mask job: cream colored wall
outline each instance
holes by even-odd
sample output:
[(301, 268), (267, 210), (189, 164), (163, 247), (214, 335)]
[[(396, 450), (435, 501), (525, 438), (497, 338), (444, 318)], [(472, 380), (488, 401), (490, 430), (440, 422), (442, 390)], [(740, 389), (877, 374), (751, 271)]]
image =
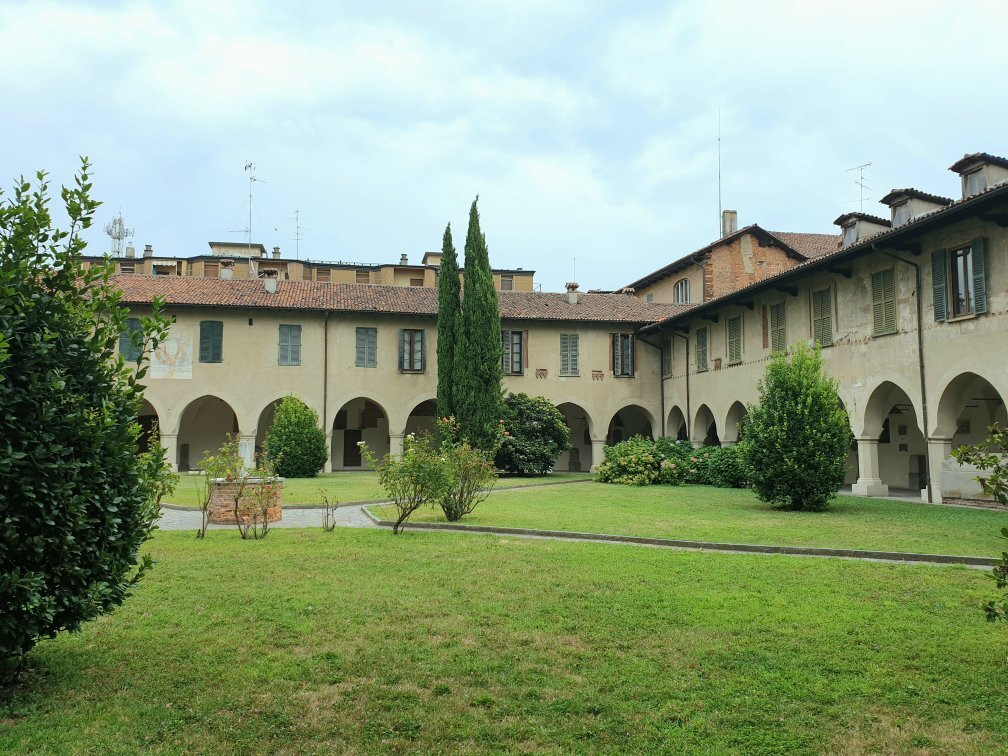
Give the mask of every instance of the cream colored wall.
[(653, 294), (653, 303), (675, 303), (674, 294), (675, 283), (686, 277), (690, 283), (690, 303), (698, 303), (702, 301), (704, 276), (703, 269), (700, 265), (691, 264), (683, 270), (675, 272), (667, 278), (650, 286), (644, 287), (635, 292), (636, 296), (645, 300), (648, 293)]
[[(895, 403), (912, 403), (904, 421), (890, 420), (891, 444), (879, 444), (878, 455), (882, 480), (896, 488), (910, 485), (911, 457), (925, 452), (916, 323), (915, 275), (913, 267), (878, 252), (841, 265), (850, 266), (852, 278), (822, 270), (786, 284), (798, 286), (797, 297), (777, 290), (756, 295), (753, 311), (730, 304), (717, 311), (719, 323), (690, 319), (690, 433), (696, 442), (695, 420), (702, 405), (709, 406), (723, 438), (730, 406), (736, 401), (750, 403), (757, 399), (756, 383), (763, 374), (771, 351), (762, 345), (762, 306), (785, 301), (788, 343), (811, 339), (810, 292), (830, 286), (834, 293), (833, 346), (822, 349), (825, 370), (838, 381), (839, 393), (850, 416), (854, 435), (869, 439), (878, 437), (883, 419)], [(933, 487), (940, 489), (942, 461), (948, 458), (956, 421), (964, 407), (946, 391), (957, 376), (972, 372), (990, 382), (1002, 400), (1008, 398), (1008, 275), (1008, 233), (993, 224), (970, 220), (922, 238), (920, 257), (903, 251), (894, 253), (921, 266), (925, 368)], [(978, 237), (986, 237), (988, 314), (940, 323), (934, 321), (931, 275), (931, 251), (965, 246)], [(897, 299), (897, 334), (875, 337), (872, 332), (871, 273), (891, 267), (895, 272)], [(665, 382), (666, 432), (675, 433), (667, 424), (676, 407), (686, 412), (684, 341), (675, 338), (674, 376)], [(726, 318), (735, 313), (744, 314), (742, 364), (727, 367)], [(699, 325), (709, 327), (708, 372), (695, 374), (695, 331)], [(967, 487), (971, 497), (980, 495), (975, 483)], [(897, 424), (907, 426), (906, 436), (899, 438)], [(715, 370), (715, 357), (723, 360), (721, 370)], [(945, 447), (934, 440), (948, 438)]]

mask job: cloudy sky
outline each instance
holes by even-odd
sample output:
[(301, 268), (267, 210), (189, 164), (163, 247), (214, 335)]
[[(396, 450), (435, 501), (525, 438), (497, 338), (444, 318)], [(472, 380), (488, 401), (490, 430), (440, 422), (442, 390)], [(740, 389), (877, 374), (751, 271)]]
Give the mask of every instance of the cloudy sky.
[[(257, 3), (249, 2), (64, 3), (0, 1), (0, 101), (4, 106), (0, 185), (7, 189), (15, 176), (45, 168), (57, 183), (69, 180), (80, 153), (92, 159), (101, 226), (121, 208), (139, 247), (150, 242), (159, 254), (205, 253), (208, 240), (243, 240), (248, 210), (246, 161), (257, 163), (252, 239), (294, 255), (295, 208), (305, 228), (299, 254), (314, 259), (383, 262), (437, 248), (449, 220), (461, 248), (469, 204), (477, 193), (493, 266), (534, 268), (544, 290), (558, 290), (575, 273), (583, 287), (615, 288), (714, 239), (718, 231), (717, 135), (720, 116), (723, 207), (738, 210), (740, 224), (758, 223), (772, 230), (832, 232), (835, 216), (858, 207), (858, 189), (848, 168), (868, 161), (869, 196), (876, 199), (895, 186), (912, 186), (948, 196), (960, 191), (947, 166), (968, 151), (1008, 152), (1008, 100), (1003, 95), (1008, 48), (996, 30), (1008, 26), (1005, 2), (822, 3), (726, 2), (505, 2)], [(89, 236), (92, 250), (108, 249), (100, 227)], [(865, 211), (883, 210), (873, 199)]]

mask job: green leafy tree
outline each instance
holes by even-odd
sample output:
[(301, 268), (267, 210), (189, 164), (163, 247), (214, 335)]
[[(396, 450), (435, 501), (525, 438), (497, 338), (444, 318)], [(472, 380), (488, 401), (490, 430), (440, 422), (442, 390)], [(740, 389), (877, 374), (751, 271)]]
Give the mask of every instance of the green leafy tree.
[[(976, 478), (984, 491), (1002, 505), (1008, 505), (1008, 456), (1005, 452), (1008, 448), (1008, 430), (1001, 428), (997, 423), (988, 428), (988, 438), (980, 444), (960, 447), (951, 453), (960, 464), (969, 464), (984, 473)], [(992, 575), (998, 588), (1005, 592), (1000, 601), (992, 600), (985, 606), (987, 618), (992, 621), (1003, 620), (1008, 622), (1008, 551), (1004, 551), (1000, 562), (993, 568)], [(1008, 538), (1008, 526), (1000, 530), (1001, 537)]]
[(455, 352), (461, 328), (461, 289), (456, 251), (453, 242), (449, 223), (444, 233), (439, 273), (439, 292), (437, 358), (438, 373), (437, 396), (437, 417), (450, 417), (456, 414), (453, 390), (455, 371)]
[(496, 456), (496, 465), (502, 471), (522, 475), (543, 475), (551, 470), (557, 457), (571, 447), (570, 431), (561, 412), (549, 400), (542, 397), (532, 397), (523, 393), (506, 395), (503, 403), (504, 437)]
[[(169, 323), (161, 314), (161, 301), (155, 301), (152, 316), (140, 319), (140, 329), (127, 329), (128, 310), (120, 304), (121, 292), (110, 283), (111, 265), (84, 268), (82, 230), (89, 228), (99, 203), (92, 198), (86, 157), (73, 186), (63, 188), (60, 196), (70, 223), (67, 231), (55, 227), (49, 208), (49, 185), (44, 173), (38, 173), (35, 187), (20, 178), (9, 197), (0, 201), (0, 477), (0, 670), (16, 670), (35, 643), (110, 611), (123, 602), (150, 563), (150, 555), (140, 556), (140, 548), (155, 527), (160, 497), (174, 485), (160, 446), (140, 454), (141, 428), (136, 421), (143, 398), (145, 363), (151, 348), (165, 336)], [(118, 349), (122, 333), (129, 333), (130, 345), (139, 355), (134, 364), (127, 364)]]
[(825, 509), (843, 483), (851, 438), (848, 417), (839, 400), (836, 382), (823, 373), (820, 350), (800, 344), (792, 355), (778, 354), (773, 357), (759, 386), (760, 402), (749, 406), (745, 437), (738, 445), (750, 486), (762, 500), (783, 508), (815, 510)]
[(493, 282), (485, 236), (480, 229), (477, 199), (471, 205), (465, 250), (464, 286), (461, 307), (461, 329), (455, 352), (455, 365), (453, 391), (456, 413), (464, 437), (476, 448), (495, 455), (499, 435), (497, 427), (501, 418), (502, 405), (501, 388), (502, 374), (501, 361), (502, 345), (498, 298)]
[(397, 519), (393, 526), (393, 534), (398, 534), (411, 514), (424, 504), (437, 502), (448, 492), (452, 483), (450, 469), (443, 456), (436, 448), (430, 437), (425, 435), (417, 436), (410, 434), (404, 438), (403, 454), (399, 457), (389, 454), (379, 460), (364, 442), (359, 442), (362, 455), (371, 467), (377, 471), (380, 484), (397, 510)]
[(274, 419), (266, 437), (266, 447), (275, 469), (276, 474), (282, 477), (303, 478), (314, 477), (324, 465), (328, 454), (325, 431), (320, 427), (317, 413), (296, 397), (289, 395), (281, 400), (275, 411)]

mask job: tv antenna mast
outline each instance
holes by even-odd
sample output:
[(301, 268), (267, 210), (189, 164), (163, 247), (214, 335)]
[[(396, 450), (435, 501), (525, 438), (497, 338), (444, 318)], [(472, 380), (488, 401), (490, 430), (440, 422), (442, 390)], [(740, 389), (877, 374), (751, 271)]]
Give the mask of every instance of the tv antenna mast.
[(717, 229), (717, 233), (720, 234), (722, 230), (722, 193), (721, 170), (721, 122), (720, 109), (718, 109), (717, 118), (717, 171), (718, 193), (718, 206)]
[(301, 231), (309, 230), (300, 225), (299, 216), (299, 209), (295, 209), (292, 218), (295, 222), (295, 235), (294, 239), (296, 246), (296, 259), (299, 259), (299, 243), (304, 238)]
[(112, 220), (104, 226), (104, 231), (111, 239), (111, 254), (114, 256), (122, 256), (124, 249), (124, 240), (133, 236), (134, 232), (134, 228), (127, 228), (121, 212), (121, 207), (119, 212)]
[(250, 271), (254, 276), (258, 276), (257, 267), (251, 253), (251, 249), (253, 201), (253, 188), (255, 182), (266, 183), (262, 180), (257, 178), (255, 174), (256, 170), (255, 162), (247, 161), (244, 167), (244, 171), (248, 172), (249, 176), (248, 207), (248, 220), (246, 228), (231, 230), (232, 233), (246, 233), (247, 237), (247, 255), (249, 262)]
[(870, 188), (867, 181), (864, 176), (864, 171), (873, 164), (869, 162), (847, 169), (846, 172), (857, 171), (858, 176), (854, 183), (859, 187), (859, 210), (863, 212), (863, 204), (865, 200), (865, 190)]

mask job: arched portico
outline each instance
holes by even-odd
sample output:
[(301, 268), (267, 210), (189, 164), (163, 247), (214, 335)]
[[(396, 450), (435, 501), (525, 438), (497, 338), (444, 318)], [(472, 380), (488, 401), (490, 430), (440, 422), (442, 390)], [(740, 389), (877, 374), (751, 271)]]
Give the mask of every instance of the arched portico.
[(974, 444), (986, 439), (988, 428), (995, 423), (1008, 428), (1008, 416), (1004, 399), (989, 380), (973, 372), (964, 372), (950, 380), (943, 390), (938, 403), (934, 425), (928, 443), (931, 467), (932, 493), (935, 501), (941, 501), (942, 497), (970, 499), (988, 499), (977, 481), (978, 471), (969, 466), (961, 466), (951, 455), (952, 450), (961, 446)]
[(279, 405), (282, 399), (276, 399), (265, 406), (259, 416), (257, 424), (255, 442), (255, 448), (256, 458), (261, 454), (267, 436), (275, 418), (276, 409)]
[(697, 410), (693, 424), (693, 429), (690, 440), (695, 447), (706, 446), (720, 446), (720, 441), (717, 430), (717, 425), (713, 413), (706, 404), (702, 404)]
[(330, 460), (332, 470), (351, 469), (367, 469), (366, 461), (362, 458), (358, 442), (363, 441), (377, 458), (381, 458), (390, 452), (389, 414), (381, 405), (368, 398), (356, 397), (344, 403), (335, 415), (332, 427), (331, 455)]
[(853, 493), (870, 496), (885, 496), (892, 487), (920, 492), (927, 487), (928, 478), (926, 445), (913, 401), (905, 390), (891, 381), (883, 381), (871, 393), (865, 405), (861, 434), (857, 437), (859, 470), (859, 478), (852, 488)]
[[(169, 449), (169, 454), (175, 457), (178, 470), (183, 471), (198, 469), (205, 456), (216, 453), (225, 440), (228, 434), (240, 434), (237, 416), (231, 405), (219, 397), (211, 395), (204, 395), (190, 402), (181, 414), (177, 438), (177, 449), (173, 450)], [(251, 448), (241, 450), (247, 463), (251, 461)]]
[(684, 440), (688, 440), (689, 435), (687, 422), (683, 411), (677, 406), (673, 406), (668, 415), (666, 426), (666, 435), (680, 441)]
[(739, 401), (735, 401), (731, 406), (728, 411), (723, 428), (724, 428), (721, 441), (723, 445), (732, 445), (741, 439), (745, 419), (748, 413), (747, 409), (743, 403)]
[(653, 429), (655, 425), (650, 412), (639, 405), (633, 404), (622, 408), (613, 415), (609, 423), (606, 440), (609, 445), (621, 442), (638, 435), (653, 439)]
[(583, 472), (589, 470), (593, 464), (593, 424), (589, 413), (580, 405), (570, 402), (565, 402), (556, 406), (563, 416), (570, 431), (572, 448), (560, 454), (554, 464), (554, 470), (561, 471)]
[[(141, 452), (149, 451), (154, 441), (156, 440), (160, 441), (160, 431), (159, 427), (160, 423), (158, 412), (149, 401), (144, 400), (137, 416), (137, 421), (140, 426), (140, 434), (138, 440), (138, 447)], [(169, 450), (169, 457), (172, 456), (171, 450)]]
[(434, 432), (436, 413), (436, 400), (433, 398), (429, 398), (418, 403), (411, 411), (407, 417), (404, 432), (407, 435), (411, 433), (416, 434), (424, 433), (431, 434)]

